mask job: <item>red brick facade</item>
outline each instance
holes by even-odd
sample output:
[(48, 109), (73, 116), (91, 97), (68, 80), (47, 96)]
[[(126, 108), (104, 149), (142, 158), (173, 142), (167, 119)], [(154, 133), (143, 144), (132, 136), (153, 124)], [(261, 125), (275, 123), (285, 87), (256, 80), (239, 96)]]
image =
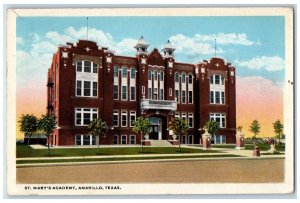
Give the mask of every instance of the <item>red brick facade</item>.
[(87, 123), (95, 117), (102, 118), (107, 124), (109, 128), (106, 136), (99, 144), (140, 144), (140, 136), (132, 132), (131, 121), (140, 116), (151, 118), (151, 128), (150, 139), (172, 140), (167, 123), (176, 116), (185, 117), (189, 122), (191, 126), (187, 135), (183, 138), (182, 143), (197, 144), (201, 141), (202, 128), (209, 119), (214, 119), (220, 122), (221, 128), (217, 137), (213, 138), (215, 143), (235, 143), (236, 113), (235, 74), (235, 68), (221, 59), (215, 57), (210, 60), (195, 64), (182, 63), (176, 62), (173, 54), (174, 50), (169, 41), (161, 54), (156, 48), (148, 54), (146, 42), (141, 38), (136, 46), (137, 52), (136, 57), (119, 56), (106, 48), (100, 47), (93, 41), (81, 40), (75, 44), (68, 43), (64, 46), (59, 47), (57, 52), (53, 56), (52, 64), (48, 71), (48, 84), (47, 113), (56, 115), (57, 121), (57, 127), (51, 140), (53, 145), (82, 145), (95, 144), (99, 141), (88, 135)]

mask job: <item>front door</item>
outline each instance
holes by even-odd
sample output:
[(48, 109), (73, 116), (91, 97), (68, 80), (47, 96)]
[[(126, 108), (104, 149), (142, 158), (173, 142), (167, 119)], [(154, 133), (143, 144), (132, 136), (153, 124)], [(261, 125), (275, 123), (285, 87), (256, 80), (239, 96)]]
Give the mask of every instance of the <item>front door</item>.
[(157, 140), (161, 140), (162, 138), (162, 119), (157, 117), (149, 117), (150, 124), (150, 128), (149, 139)]

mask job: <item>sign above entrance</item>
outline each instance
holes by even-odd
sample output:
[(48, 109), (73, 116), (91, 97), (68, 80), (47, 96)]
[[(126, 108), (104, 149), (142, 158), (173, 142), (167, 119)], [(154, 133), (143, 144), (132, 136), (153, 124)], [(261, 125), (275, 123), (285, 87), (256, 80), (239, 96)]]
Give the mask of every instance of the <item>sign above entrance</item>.
[(162, 110), (166, 110), (175, 111), (177, 108), (177, 103), (176, 101), (164, 100), (156, 100), (142, 99), (141, 102), (141, 109), (142, 111), (152, 109)]

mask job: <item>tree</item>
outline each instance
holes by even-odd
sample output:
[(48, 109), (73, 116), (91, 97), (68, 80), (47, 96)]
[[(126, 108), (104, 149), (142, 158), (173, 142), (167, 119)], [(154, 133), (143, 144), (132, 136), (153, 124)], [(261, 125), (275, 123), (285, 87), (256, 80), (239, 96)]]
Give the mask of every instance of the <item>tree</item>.
[(189, 128), (189, 126), (186, 120), (181, 118), (174, 118), (176, 119), (172, 119), (169, 123), (169, 128), (171, 131), (172, 129), (176, 136), (177, 134), (179, 138), (179, 148), (181, 151), (181, 145), (180, 147), (181, 141), (181, 136), (187, 133), (187, 131)]
[(213, 120), (208, 120), (210, 121), (207, 121), (204, 127), (208, 129), (208, 133), (212, 135), (212, 136), (216, 135), (220, 128), (220, 127), (219, 123)]
[(37, 130), (37, 126), (38, 120), (36, 117), (37, 116), (27, 114), (25, 115), (22, 114), (19, 121), (18, 121), (20, 124), (20, 131), (24, 133), (25, 134), (24, 138), (27, 134), (28, 136), (28, 146), (30, 143), (30, 139), (34, 131), (35, 132)]
[(38, 129), (42, 131), (47, 136), (48, 146), (48, 153), (50, 156), (50, 137), (51, 135), (54, 131), (56, 123), (56, 119), (55, 116), (51, 115), (42, 115), (42, 118), (38, 120)]
[(142, 117), (138, 117), (133, 123), (134, 126), (132, 130), (134, 133), (138, 133), (140, 134), (141, 146), (142, 152), (143, 150), (143, 145), (142, 140), (144, 135), (148, 134), (150, 131), (150, 121), (146, 118)]
[(254, 119), (250, 126), (250, 130), (249, 128), (250, 132), (251, 132), (255, 135), (253, 137), (254, 141), (254, 146), (256, 146), (256, 137), (260, 132), (260, 125), (259, 121), (255, 120)]
[(98, 137), (98, 148), (99, 150), (101, 139), (106, 136), (105, 135), (107, 131), (108, 127), (105, 121), (102, 121), (102, 119), (99, 118), (95, 119), (90, 123), (89, 127), (90, 131), (89, 134), (93, 135), (97, 137)]
[(280, 137), (283, 131), (283, 127), (284, 127), (281, 123), (279, 119), (273, 123), (274, 133), (275, 131), (275, 137), (279, 138), (278, 139), (278, 149), (279, 151), (280, 143)]

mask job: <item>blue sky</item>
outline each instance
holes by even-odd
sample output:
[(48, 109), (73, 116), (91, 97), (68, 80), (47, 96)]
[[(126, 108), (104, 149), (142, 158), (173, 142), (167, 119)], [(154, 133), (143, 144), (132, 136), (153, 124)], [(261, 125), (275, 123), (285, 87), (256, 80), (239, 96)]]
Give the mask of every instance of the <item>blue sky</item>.
[[(236, 67), (238, 76), (243, 77), (259, 76), (272, 81), (275, 84), (281, 84), (284, 79), (285, 44), (284, 43), (284, 17), (276, 16), (271, 16), (249, 17), (89, 17), (89, 39), (95, 40), (101, 46), (108, 47), (115, 50), (117, 54), (122, 54), (132, 56), (136, 55), (134, 49), (132, 48), (142, 34), (150, 46), (147, 51), (151, 51), (155, 47), (161, 49), (169, 38), (176, 49), (175, 53), (177, 61), (192, 63), (205, 59), (209, 59), (214, 56), (214, 39), (217, 39), (217, 56), (221, 57), (230, 62)], [(34, 72), (35, 68), (41, 69), (50, 67), (51, 57), (59, 44), (63, 44), (67, 41), (75, 43), (78, 38), (86, 38), (86, 17), (25, 17), (17, 19), (17, 55), (21, 58), (17, 62), (17, 74), (23, 78), (26, 82), (25, 72)], [(30, 62), (34, 59), (34, 65)]]

